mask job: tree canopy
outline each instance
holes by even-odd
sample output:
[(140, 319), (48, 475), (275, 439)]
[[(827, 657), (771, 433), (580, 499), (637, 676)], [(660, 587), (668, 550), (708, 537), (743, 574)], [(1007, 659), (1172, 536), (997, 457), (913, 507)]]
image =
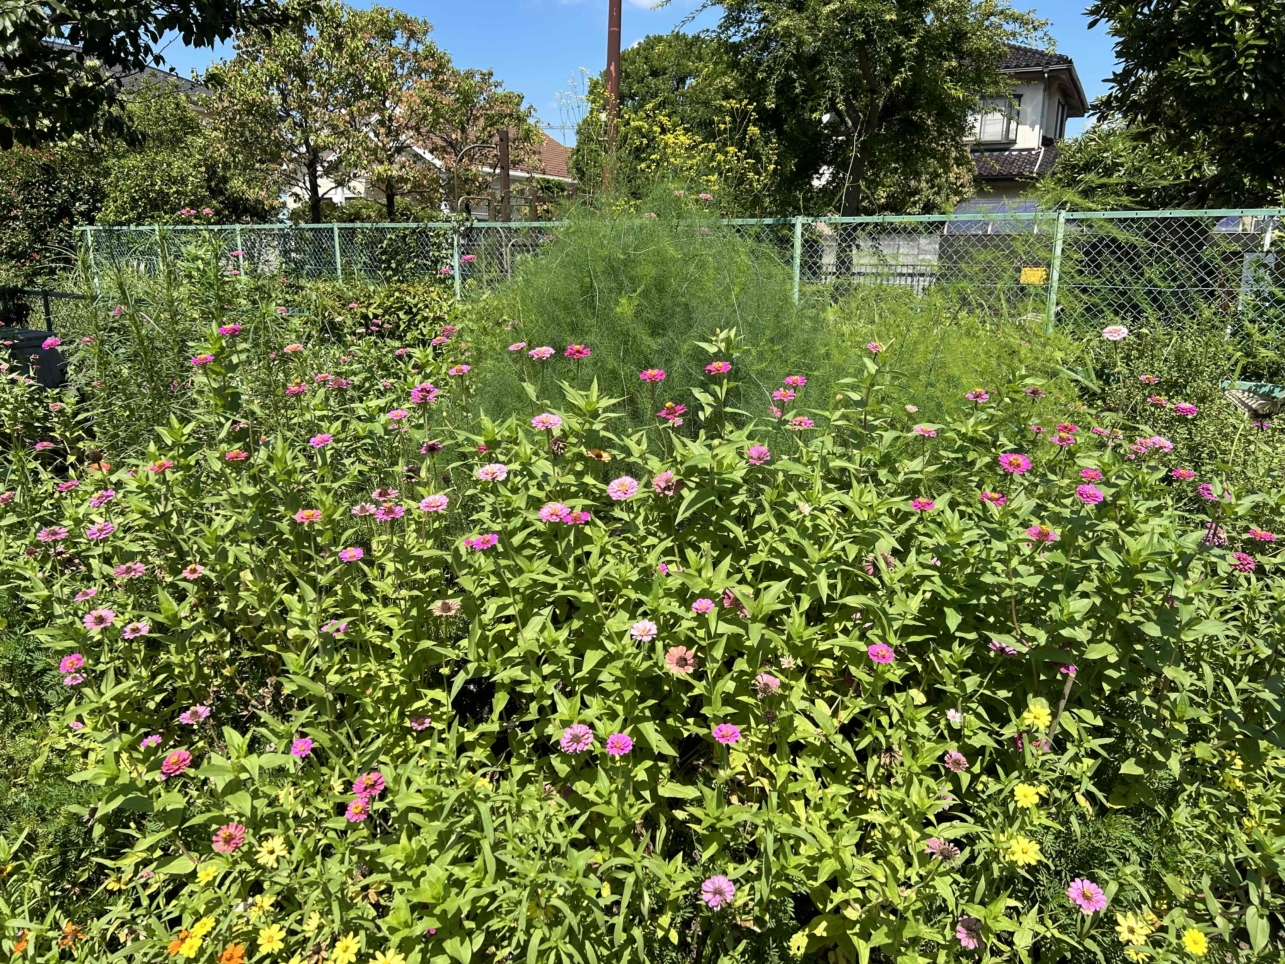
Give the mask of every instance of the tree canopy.
[(63, 140), (118, 116), (104, 110), (116, 102), (122, 78), (165, 62), (157, 45), (163, 35), (174, 31), (189, 46), (207, 47), (231, 37), (238, 29), (256, 29), (284, 23), (289, 13), (274, 0), (34, 0), (21, 3), (5, 3), (0, 18), (0, 147), (45, 144)]

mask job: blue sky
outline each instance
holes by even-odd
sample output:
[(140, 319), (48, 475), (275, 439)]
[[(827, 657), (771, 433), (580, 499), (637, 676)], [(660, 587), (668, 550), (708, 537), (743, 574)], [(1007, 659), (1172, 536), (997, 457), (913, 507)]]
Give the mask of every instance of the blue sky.
[[(573, 124), (577, 116), (562, 105), (567, 94), (580, 85), (582, 69), (596, 74), (605, 62), (607, 0), (473, 0), (467, 3), (434, 3), (427, 0), (383, 0), (434, 23), (436, 42), (448, 50), (459, 67), (492, 68), (508, 88), (522, 91), (554, 138), (570, 143), (572, 133), (558, 125)], [(1112, 69), (1111, 41), (1101, 26), (1091, 32), (1080, 1), (1040, 0), (1032, 6), (1038, 15), (1050, 21), (1049, 31), (1059, 51), (1072, 57), (1090, 100), (1103, 92)], [(622, 40), (626, 47), (650, 33), (670, 31), (699, 6), (698, 0), (676, 0), (661, 9), (651, 9), (651, 0), (624, 0)], [(191, 50), (173, 42), (164, 53), (168, 61), (182, 74), (202, 69), (219, 56), (230, 56), (229, 50)], [(695, 23), (697, 27), (711, 24), (717, 17), (712, 10)], [(1071, 121), (1067, 134), (1079, 133), (1084, 121)]]

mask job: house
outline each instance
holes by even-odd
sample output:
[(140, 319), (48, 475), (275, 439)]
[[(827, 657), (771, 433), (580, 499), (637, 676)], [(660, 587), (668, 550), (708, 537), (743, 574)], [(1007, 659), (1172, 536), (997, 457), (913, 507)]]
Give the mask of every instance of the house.
[(1085, 116), (1089, 106), (1071, 57), (1010, 43), (999, 68), (1013, 80), (1012, 92), (1006, 96), (987, 98), (974, 118), (972, 134), (968, 141), (976, 170), (979, 193), (974, 202), (966, 202), (970, 209), (989, 207), (1010, 209), (1032, 181), (1049, 172), (1056, 162), (1059, 142), (1064, 138), (1067, 119)]

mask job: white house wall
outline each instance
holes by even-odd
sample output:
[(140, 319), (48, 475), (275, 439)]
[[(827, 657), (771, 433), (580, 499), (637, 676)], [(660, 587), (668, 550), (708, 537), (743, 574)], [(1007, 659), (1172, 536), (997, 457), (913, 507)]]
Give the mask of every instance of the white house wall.
[(1044, 119), (1046, 117), (1048, 94), (1042, 82), (1016, 84), (1012, 92), (1021, 97), (1020, 106), (1017, 115), (1016, 143), (1010, 146), (1016, 149), (1035, 149), (1041, 147)]

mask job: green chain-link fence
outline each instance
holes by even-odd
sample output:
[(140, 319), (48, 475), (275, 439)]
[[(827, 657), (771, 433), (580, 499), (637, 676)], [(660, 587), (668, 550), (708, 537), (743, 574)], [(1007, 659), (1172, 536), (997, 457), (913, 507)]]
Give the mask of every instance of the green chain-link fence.
[[(773, 251), (792, 271), (795, 296), (837, 297), (860, 285), (898, 286), (918, 294), (946, 290), (975, 309), (1042, 316), (1050, 324), (1080, 325), (1211, 313), (1233, 317), (1252, 308), (1257, 322), (1285, 323), (1285, 281), (1277, 252), (1285, 209), (1191, 211), (981, 214), (839, 218), (730, 219), (696, 227), (701, 232), (731, 230)], [(453, 279), (458, 298), (495, 285), (512, 275), (518, 262), (554, 244), (567, 222), (198, 226), (84, 228), (88, 253), (96, 269), (110, 262), (153, 270), (164, 244), (181, 248), (200, 239), (217, 241), (231, 271), (278, 274), (301, 279), (440, 275)]]

